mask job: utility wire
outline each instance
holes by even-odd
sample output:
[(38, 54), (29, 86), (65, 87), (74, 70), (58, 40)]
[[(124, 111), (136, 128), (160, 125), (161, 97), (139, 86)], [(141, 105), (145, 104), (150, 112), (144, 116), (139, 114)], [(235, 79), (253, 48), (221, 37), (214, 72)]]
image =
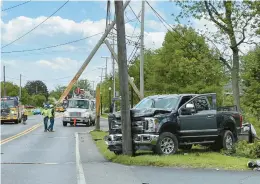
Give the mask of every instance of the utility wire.
[(90, 36), (75, 40), (59, 44), (45, 47), (33, 49), (17, 50), (10, 51), (0, 52), (3, 54), (12, 53), (23, 52), (36, 51), (48, 49), (57, 47), (67, 45), (73, 43), (79, 42), (80, 41), (85, 40), (92, 37), (96, 36), (103, 33), (104, 32), (101, 32)]
[(0, 48), (2, 48), (2, 49), (10, 45), (24, 37), (36, 29), (45, 22), (49, 19), (60, 10), (70, 1), (68, 0), (63, 4), (63, 5), (59, 7), (56, 11), (46, 18), (46, 19), (36, 26), (29, 31), (24, 34), (11, 42), (7, 44)]
[[(186, 40), (186, 38), (183, 36), (177, 31), (168, 23), (166, 21), (156, 10), (152, 7), (148, 1), (145, 2), (150, 6), (150, 7), (158, 18), (169, 32), (172, 36), (173, 36), (173, 35), (172, 31), (176, 32), (181, 38), (185, 39), (185, 41), (187, 41), (188, 44), (192, 46), (192, 43)], [(198, 61), (201, 61), (188, 49), (187, 48), (187, 52)], [(171, 27), (172, 30), (169, 29), (165, 24), (166, 24), (170, 27)], [(178, 38), (177, 41), (181, 44), (182, 44)], [(201, 49), (200, 52), (201, 54)]]
[[(129, 5), (130, 10), (131, 9), (137, 20), (141, 23), (140, 19), (139, 21), (140, 14), (139, 12), (138, 16), (136, 15), (132, 8), (130, 4)], [(141, 11), (140, 10), (140, 12), (141, 12)]]
[(2, 12), (5, 11), (15, 8), (28, 3), (32, 1), (30, 0), (25, 2), (24, 2), (10, 7), (2, 10)]

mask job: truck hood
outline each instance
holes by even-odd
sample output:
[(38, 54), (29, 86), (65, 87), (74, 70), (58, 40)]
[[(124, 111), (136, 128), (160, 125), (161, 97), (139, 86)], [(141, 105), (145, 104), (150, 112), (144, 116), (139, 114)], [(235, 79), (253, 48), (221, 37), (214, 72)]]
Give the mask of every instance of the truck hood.
[[(145, 109), (131, 109), (132, 118), (147, 117), (152, 117), (158, 114), (166, 114), (171, 112), (171, 110), (156, 108), (149, 108)], [(119, 111), (117, 112), (114, 113), (114, 114), (117, 119), (120, 119), (121, 117), (121, 112)]]
[(87, 109), (75, 108), (67, 108), (66, 111), (69, 112), (82, 112), (80, 113), (85, 112), (89, 112), (90, 110), (91, 109)]

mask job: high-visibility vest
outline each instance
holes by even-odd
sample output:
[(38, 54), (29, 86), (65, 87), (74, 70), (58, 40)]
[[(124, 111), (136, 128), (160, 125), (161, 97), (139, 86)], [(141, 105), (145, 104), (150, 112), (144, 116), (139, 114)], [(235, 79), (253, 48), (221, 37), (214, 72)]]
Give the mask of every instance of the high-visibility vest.
[(44, 109), (42, 112), (42, 114), (44, 117), (48, 116), (48, 109)]
[(55, 108), (52, 108), (48, 109), (48, 114), (49, 118), (53, 118), (54, 116), (54, 112), (55, 114), (54, 109)]

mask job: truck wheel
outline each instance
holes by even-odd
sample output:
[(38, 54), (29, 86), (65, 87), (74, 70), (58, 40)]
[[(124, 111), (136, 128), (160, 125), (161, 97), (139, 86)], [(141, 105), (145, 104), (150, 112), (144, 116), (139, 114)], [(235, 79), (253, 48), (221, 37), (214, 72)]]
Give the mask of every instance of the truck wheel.
[(115, 151), (113, 152), (117, 155), (121, 155), (122, 153), (122, 151)]
[(233, 148), (234, 142), (235, 141), (234, 136), (232, 132), (228, 130), (226, 130), (223, 135), (222, 144), (223, 144), (223, 148), (227, 150), (231, 150)]
[(175, 154), (178, 149), (178, 141), (175, 135), (169, 132), (165, 132), (160, 135), (158, 140), (157, 142), (156, 149), (156, 153), (161, 155), (162, 154), (166, 155)]
[(18, 124), (19, 122), (18, 118), (17, 120), (14, 121), (15, 124)]
[(63, 126), (67, 126), (67, 123), (65, 122), (63, 122)]
[(73, 126), (73, 123), (70, 123), (71, 126)]
[(192, 144), (190, 145), (183, 145), (179, 146), (179, 149), (186, 150), (191, 150), (191, 149), (193, 145)]

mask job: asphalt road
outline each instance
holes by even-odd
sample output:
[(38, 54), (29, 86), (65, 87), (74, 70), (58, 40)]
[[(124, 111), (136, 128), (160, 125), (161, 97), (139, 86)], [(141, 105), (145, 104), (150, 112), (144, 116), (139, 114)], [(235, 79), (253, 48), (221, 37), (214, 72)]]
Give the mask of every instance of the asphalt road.
[[(147, 167), (125, 166), (108, 162), (100, 155), (95, 146), (88, 133), (93, 127), (78, 126), (76, 127), (63, 127), (60, 118), (57, 118), (55, 122), (55, 132), (43, 132), (43, 125), (30, 132), (1, 145), (1, 183), (6, 184), (98, 184), (140, 184), (144, 183), (155, 184), (162, 184), (166, 183), (183, 184), (187, 183), (194, 184), (210, 183), (213, 184), (218, 183), (240, 184), (258, 184), (260, 180), (260, 172), (242, 172), (220, 171), (211, 170), (183, 169)], [(27, 125), (17, 124), (19, 125), (1, 125), (2, 141), (7, 138), (32, 127), (43, 121), (41, 116), (33, 116), (29, 118)], [(107, 120), (101, 120), (101, 128), (107, 129)]]

